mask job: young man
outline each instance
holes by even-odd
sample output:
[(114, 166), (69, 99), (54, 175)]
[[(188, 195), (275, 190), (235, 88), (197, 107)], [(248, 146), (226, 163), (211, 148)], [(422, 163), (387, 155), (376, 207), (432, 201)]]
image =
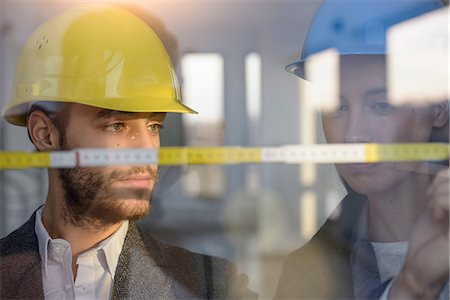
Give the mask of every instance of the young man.
[[(346, 186), (348, 193), (337, 209), (308, 243), (290, 254), (285, 263), (279, 282), (275, 299), (448, 299), (449, 259), (449, 191), (448, 164), (440, 165), (443, 170), (437, 172), (437, 163), (396, 161), (388, 162), (351, 164), (347, 163), (336, 164), (336, 170)], [(304, 65), (319, 51), (332, 48), (337, 51), (339, 62), (337, 83), (339, 91), (333, 104), (323, 103), (320, 111), (325, 137), (328, 143), (371, 144), (448, 142), (449, 106), (448, 100), (435, 102), (426, 99), (419, 105), (401, 105), (393, 103), (387, 92), (388, 67), (386, 61), (389, 57), (385, 47), (385, 32), (389, 26), (444, 6), (444, 2), (436, 0), (382, 1), (378, 0), (325, 0), (311, 25), (305, 44), (301, 61), (287, 67), (300, 77), (305, 78)], [(323, 80), (307, 78), (314, 85)]]
[[(89, 168), (76, 167), (72, 169), (48, 169), (49, 183), (47, 199), (25, 224), (2, 240), (0, 244), (0, 298), (97, 299), (247, 298), (256, 296), (246, 288), (246, 278), (237, 275), (233, 266), (224, 260), (194, 253), (178, 248), (164, 245), (138, 229), (134, 221), (149, 214), (152, 190), (157, 178), (157, 165), (139, 165)], [(158, 148), (160, 130), (167, 112), (190, 113), (195, 112), (181, 103), (175, 73), (165, 50), (155, 33), (143, 22), (130, 13), (116, 7), (86, 6), (67, 11), (51, 19), (39, 27), (25, 44), (18, 62), (11, 101), (3, 110), (3, 116), (9, 123), (27, 127), (29, 136), (38, 151), (58, 151), (79, 148), (140, 148)]]

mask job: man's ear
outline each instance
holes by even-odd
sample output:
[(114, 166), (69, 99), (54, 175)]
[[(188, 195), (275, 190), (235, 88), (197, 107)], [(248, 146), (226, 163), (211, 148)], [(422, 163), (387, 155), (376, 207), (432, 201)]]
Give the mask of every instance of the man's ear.
[(29, 114), (27, 123), (27, 127), (30, 138), (32, 142), (39, 151), (50, 151), (59, 150), (60, 147), (59, 142), (59, 133), (57, 129), (51, 119), (42, 111), (38, 110), (34, 110)]
[(437, 128), (441, 128), (445, 126), (449, 121), (449, 103), (450, 102), (447, 101), (440, 103), (433, 106), (434, 119), (433, 126), (433, 127)]

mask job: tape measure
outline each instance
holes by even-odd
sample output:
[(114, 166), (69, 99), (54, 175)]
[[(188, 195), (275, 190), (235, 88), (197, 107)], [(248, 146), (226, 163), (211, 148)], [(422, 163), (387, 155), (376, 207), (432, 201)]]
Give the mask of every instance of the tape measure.
[(78, 149), (70, 151), (44, 152), (0, 152), (0, 170), (34, 168), (59, 168), (92, 167), (120, 165), (138, 165), (147, 164), (170, 165), (203, 164), (233, 164), (256, 163), (288, 163), (292, 164), (303, 163), (361, 163), (423, 161), (438, 161), (448, 159), (450, 150), (449, 144), (441, 143), (424, 143), (422, 144), (325, 144), (303, 145), (289, 145), (277, 147), (164, 147), (157, 149), (113, 149), (109, 148), (83, 149)]

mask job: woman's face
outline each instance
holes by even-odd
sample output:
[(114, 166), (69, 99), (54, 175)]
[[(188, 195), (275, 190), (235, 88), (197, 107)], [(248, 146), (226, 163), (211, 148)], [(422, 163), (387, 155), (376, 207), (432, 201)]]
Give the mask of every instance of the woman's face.
[[(340, 76), (340, 103), (332, 109), (322, 112), (322, 120), (326, 138), (329, 143), (417, 143), (429, 141), (434, 119), (434, 109), (430, 106), (415, 107), (411, 106), (393, 106), (387, 98), (385, 62), (383, 56), (357, 55), (341, 57)], [(396, 187), (412, 173), (404, 170), (414, 170), (420, 164), (408, 163), (380, 163), (376, 164), (340, 164), (336, 166), (339, 174), (346, 180), (353, 189), (362, 194), (382, 193)]]

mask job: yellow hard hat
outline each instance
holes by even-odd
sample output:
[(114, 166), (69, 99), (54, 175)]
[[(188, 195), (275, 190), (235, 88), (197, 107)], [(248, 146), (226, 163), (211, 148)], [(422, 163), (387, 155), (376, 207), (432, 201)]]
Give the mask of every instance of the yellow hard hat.
[(169, 57), (162, 43), (149, 26), (129, 12), (114, 6), (82, 6), (64, 12), (42, 24), (31, 36), (24, 45), (17, 64), (10, 102), (3, 108), (2, 115), (9, 123), (22, 126), (26, 126), (26, 116), (32, 104), (40, 101), (78, 103), (106, 109), (131, 112), (162, 112), (197, 113), (181, 103), (179, 86), (176, 75)]

